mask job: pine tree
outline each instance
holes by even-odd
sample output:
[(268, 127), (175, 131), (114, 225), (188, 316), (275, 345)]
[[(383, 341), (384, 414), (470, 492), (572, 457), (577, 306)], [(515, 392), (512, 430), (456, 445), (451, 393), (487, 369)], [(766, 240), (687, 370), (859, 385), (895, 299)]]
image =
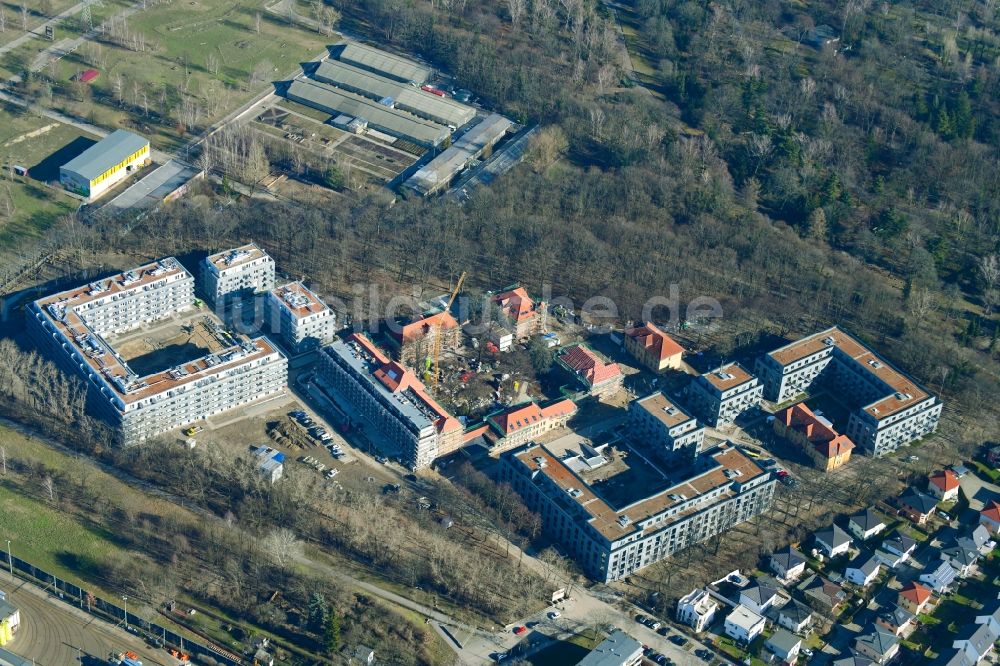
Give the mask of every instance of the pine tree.
[(954, 127), (950, 116), (944, 105), (938, 108), (934, 123), (934, 128), (943, 139), (951, 139), (954, 135)]
[(962, 91), (956, 101), (952, 114), (952, 118), (955, 135), (961, 138), (971, 138), (975, 128), (975, 120), (973, 116), (970, 99), (966, 92)]
[(325, 598), (321, 593), (314, 592), (311, 597), (309, 603), (307, 621), (309, 629), (318, 634), (324, 630), (330, 617), (329, 608)]
[(340, 618), (336, 614), (332, 614), (327, 621), (325, 629), (323, 642), (328, 654), (334, 654), (340, 648)]

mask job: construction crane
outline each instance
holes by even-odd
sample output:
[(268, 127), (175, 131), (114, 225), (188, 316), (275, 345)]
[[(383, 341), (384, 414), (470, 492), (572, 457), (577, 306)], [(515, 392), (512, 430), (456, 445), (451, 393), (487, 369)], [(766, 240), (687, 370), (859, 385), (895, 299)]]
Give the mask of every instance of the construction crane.
[[(441, 371), (441, 357), (443, 330), (439, 325), (435, 333), (433, 360), (434, 367), (430, 377), (431, 384), (435, 389), (440, 381)], [(468, 274), (464, 270), (460, 276), (452, 293), (444, 308), (443, 312), (449, 312)]]

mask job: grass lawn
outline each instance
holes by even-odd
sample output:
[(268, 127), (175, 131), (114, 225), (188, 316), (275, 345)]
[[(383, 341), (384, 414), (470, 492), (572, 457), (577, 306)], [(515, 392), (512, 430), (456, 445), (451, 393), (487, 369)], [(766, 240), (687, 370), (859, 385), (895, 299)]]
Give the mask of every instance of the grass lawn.
[(979, 475), (986, 478), (991, 482), (995, 484), (1000, 482), (1000, 470), (996, 470), (979, 461), (972, 461)]
[[(0, 107), (0, 161), (28, 167), (29, 177), (13, 176), (5, 170), (0, 179), (0, 253), (5, 248), (13, 246), (22, 238), (40, 236), (61, 217), (76, 210), (80, 202), (64, 193), (61, 189), (46, 186), (45, 182), (58, 180), (58, 167), (93, 143), (96, 139), (74, 128), (22, 110), (14, 106)], [(13, 206), (7, 209), (8, 200)]]
[[(11, 550), (15, 557), (20, 557), (39, 567), (77, 584), (83, 584), (78, 568), (79, 562), (100, 561), (116, 553), (125, 553), (124, 549), (114, 543), (112, 535), (97, 528), (82, 525), (72, 518), (45, 504), (26, 497), (4, 485), (0, 484), (0, 503), (3, 507), (0, 517), (0, 540), (12, 539)], [(94, 587), (88, 583), (85, 587)]]
[[(88, 44), (70, 58), (69, 73), (86, 65), (101, 69), (101, 76), (94, 83), (95, 92), (113, 99), (116, 80), (121, 77), (127, 103), (143, 105), (134, 91), (146, 91), (146, 103), (152, 111), (160, 107), (159, 99), (165, 89), (175, 108), (179, 107), (182, 92), (198, 100), (201, 111), (196, 123), (203, 126), (217, 120), (296, 70), (299, 64), (314, 57), (336, 39), (294, 26), (264, 11), (261, 3), (250, 0), (187, 0), (183, 2), (151, 4), (148, 9), (136, 12), (129, 19), (129, 29), (143, 35), (147, 46), (144, 52), (136, 52), (105, 42), (98, 49)], [(164, 148), (174, 147), (181, 142), (176, 129), (170, 126), (162, 136), (143, 127), (142, 117), (133, 119), (148, 134), (154, 144)], [(261, 67), (262, 80), (248, 89), (250, 73)], [(255, 16), (261, 14), (259, 35), (255, 29)]]
[[(76, 0), (47, 0), (46, 12), (42, 14), (43, 0), (33, 0), (24, 3), (28, 10), (27, 25), (28, 31), (34, 31), (53, 16), (58, 14), (76, 4)], [(0, 33), (0, 45), (6, 44), (24, 35), (21, 11), (21, 3), (14, 0), (5, 0), (0, 4), (7, 18), (7, 26), (5, 32)]]

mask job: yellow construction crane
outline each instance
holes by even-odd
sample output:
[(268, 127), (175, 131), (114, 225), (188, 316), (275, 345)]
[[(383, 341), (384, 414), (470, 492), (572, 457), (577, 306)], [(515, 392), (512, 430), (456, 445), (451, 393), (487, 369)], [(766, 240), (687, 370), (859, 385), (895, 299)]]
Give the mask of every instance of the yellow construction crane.
[[(430, 377), (430, 383), (435, 389), (440, 381), (441, 371), (441, 361), (442, 339), (443, 335), (442, 328), (439, 326), (435, 332), (433, 360), (434, 367)], [(449, 312), (468, 274), (464, 270), (460, 276), (452, 293), (444, 308), (444, 312)]]

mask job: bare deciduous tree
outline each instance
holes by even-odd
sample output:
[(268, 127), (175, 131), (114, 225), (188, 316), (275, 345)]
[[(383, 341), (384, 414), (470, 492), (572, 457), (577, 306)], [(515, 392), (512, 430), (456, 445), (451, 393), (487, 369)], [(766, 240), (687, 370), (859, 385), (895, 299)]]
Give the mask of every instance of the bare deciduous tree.
[(987, 317), (992, 310), (994, 302), (995, 294), (994, 289), (1000, 276), (1000, 260), (996, 254), (991, 254), (981, 258), (978, 266), (980, 275), (983, 281), (984, 307)]
[(293, 532), (286, 528), (279, 528), (270, 532), (263, 540), (261, 544), (263, 550), (279, 568), (286, 568), (297, 558), (303, 555), (302, 545)]
[(528, 6), (526, 0), (507, 0), (507, 5), (511, 20), (512, 27), (517, 30)]
[(50, 503), (55, 501), (55, 486), (53, 478), (49, 475), (46, 475), (42, 481), (42, 486), (43, 490), (46, 494)]

